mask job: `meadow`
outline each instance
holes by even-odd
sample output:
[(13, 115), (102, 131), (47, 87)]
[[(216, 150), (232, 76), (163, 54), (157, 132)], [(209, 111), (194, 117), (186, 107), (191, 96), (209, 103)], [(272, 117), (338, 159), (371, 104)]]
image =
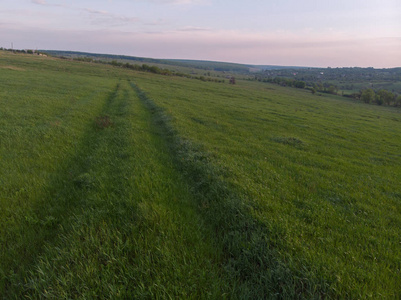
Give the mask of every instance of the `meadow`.
[(207, 299), (260, 298), (399, 298), (401, 282), (401, 182), (401, 109), (373, 106), (330, 95), (313, 95), (308, 91), (237, 79), (237, 85), (224, 84), (137, 72), (113, 66), (10, 53), (0, 51), (0, 295), (7, 299), (29, 298), (203, 298)]

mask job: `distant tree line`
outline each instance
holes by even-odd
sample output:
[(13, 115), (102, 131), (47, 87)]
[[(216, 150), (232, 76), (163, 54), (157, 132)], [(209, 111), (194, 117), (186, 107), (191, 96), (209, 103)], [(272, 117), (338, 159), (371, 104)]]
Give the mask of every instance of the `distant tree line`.
[(277, 84), (283, 86), (291, 87), (310, 90), (314, 95), (316, 92), (332, 94), (336, 95), (338, 91), (338, 87), (334, 85), (325, 83), (308, 83), (304, 81), (290, 78), (283, 77), (265, 78), (259, 78), (261, 77), (255, 79), (261, 82), (265, 82)]
[(370, 68), (362, 68), (355, 67), (351, 68), (300, 68), (294, 69), (290, 68), (273, 70), (266, 70), (256, 75), (259, 77), (268, 77), (272, 78), (277, 77), (285, 77), (290, 78), (295, 76), (300, 80), (307, 82), (328, 81), (344, 81), (348, 83), (366, 81), (401, 81), (401, 68), (380, 69)]
[(306, 82), (289, 78), (281, 77), (276, 77), (274, 78), (257, 78), (258, 81), (263, 82), (267, 82), (281, 85), (282, 86), (286, 86), (290, 87), (301, 88), (302, 89), (306, 87)]
[(357, 93), (350, 95), (352, 98), (359, 99), (365, 103), (370, 104), (385, 105), (390, 106), (401, 107), (401, 95), (397, 95), (397, 94), (387, 90), (382, 89), (376, 92), (372, 89), (365, 89)]
[(30, 54), (40, 55), (44, 55), (44, 53), (42, 53), (36, 50), (26, 49), (18, 49), (6, 48), (0, 47), (0, 51), (6, 51), (15, 53)]
[[(196, 76), (184, 73), (172, 71), (168, 69), (160, 68), (156, 66), (152, 66), (145, 64), (140, 65), (136, 64), (125, 63), (119, 62), (115, 60), (110, 61), (112, 62), (107, 62), (110, 64), (117, 67), (121, 67), (137, 71), (148, 72), (155, 74), (170, 76), (174, 76), (185, 77), (191, 79), (195, 79), (200, 80), (206, 82), (211, 82), (224, 83), (225, 81), (226, 80), (202, 76)], [(91, 61), (91, 59), (89, 58), (85, 58), (85, 61)], [(80, 60), (83, 58), (78, 58), (75, 60)], [(101, 62), (105, 63), (102, 61), (95, 61), (97, 62)]]
[[(116, 60), (109, 61), (105, 61), (96, 59), (93, 59), (89, 57), (79, 57), (75, 57), (71, 59), (78, 61), (98, 63), (108, 64), (112, 65), (116, 67), (120, 67), (130, 69), (136, 71), (148, 72), (150, 73), (168, 76), (172, 76), (185, 77), (191, 79), (195, 79), (200, 80), (206, 82), (212, 82), (223, 83), (226, 81), (223, 79), (219, 79), (203, 76), (196, 76), (184, 73), (172, 71), (168, 69), (158, 67), (145, 64), (140, 65), (120, 62)], [(61, 58), (68, 59), (67, 57), (59, 57)]]
[[(370, 104), (385, 105), (390, 106), (401, 107), (401, 96), (396, 93), (383, 89), (376, 91), (370, 89), (364, 89), (357, 93), (348, 94), (344, 94), (341, 96), (354, 99), (363, 101), (365, 103)], [(277, 84), (282, 86), (291, 87), (310, 90), (314, 94), (317, 92), (338, 95), (338, 87), (334, 85), (326, 83), (307, 83), (303, 81), (297, 80), (291, 78), (281, 77), (276, 77), (274, 78), (255, 78), (261, 82), (265, 82)]]

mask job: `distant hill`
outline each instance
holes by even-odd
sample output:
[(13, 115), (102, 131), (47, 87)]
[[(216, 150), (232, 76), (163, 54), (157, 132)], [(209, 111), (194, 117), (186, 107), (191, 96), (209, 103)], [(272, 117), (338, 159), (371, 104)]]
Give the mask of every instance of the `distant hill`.
[(139, 57), (123, 55), (103, 54), (85, 52), (54, 50), (38, 50), (50, 55), (55, 56), (70, 58), (86, 57), (99, 60), (115, 60), (132, 61), (136, 63), (162, 64), (165, 65), (193, 68), (197, 69), (213, 71), (230, 72), (241, 73), (258, 72), (266, 70), (289, 69), (293, 69), (302, 68), (302, 67), (267, 65), (257, 65), (223, 62), (200, 60), (172, 59), (159, 59)]
[(38, 50), (53, 56), (71, 58), (86, 57), (99, 60), (116, 60), (131, 61), (135, 63), (142, 63), (159, 64), (192, 68), (206, 70), (221, 71), (243, 73), (249, 73), (251, 68), (255, 68), (253, 66), (241, 64), (221, 62), (193, 60), (169, 59), (158, 59), (139, 57), (122, 55), (102, 54), (83, 52), (71, 51), (49, 50)]
[(210, 70), (217, 71), (235, 72), (244, 73), (248, 73), (253, 66), (241, 64), (224, 62), (193, 60), (171, 59), (166, 60), (166, 61), (174, 65), (178, 65), (195, 68), (200, 69)]
[(161, 59), (155, 59), (149, 58), (137, 57), (122, 55), (103, 54), (84, 52), (74, 51), (52, 50), (39, 50), (39, 52), (41, 52), (49, 54), (53, 56), (64, 57), (68, 58), (87, 57), (95, 59), (118, 60), (130, 60), (138, 62), (149, 63), (167, 64), (166, 63), (166, 61)]
[(296, 69), (294, 70), (301, 69), (310, 69), (309, 67), (295, 66), (288, 66), (270, 65), (256, 65), (251, 67), (258, 69), (260, 71), (271, 70), (275, 70), (292, 69)]

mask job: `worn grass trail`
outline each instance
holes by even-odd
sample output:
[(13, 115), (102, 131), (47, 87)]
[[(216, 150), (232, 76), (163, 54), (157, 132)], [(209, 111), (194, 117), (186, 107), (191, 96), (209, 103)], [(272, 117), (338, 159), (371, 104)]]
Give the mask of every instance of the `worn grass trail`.
[(0, 296), (9, 299), (32, 298), (252, 298), (356, 298), (400, 298), (401, 275), (400, 216), (401, 133), (399, 109), (365, 105), (338, 97), (312, 95), (308, 92), (253, 82), (238, 81), (235, 86), (137, 72), (109, 66), (0, 53)]
[[(75, 155), (67, 164), (65, 176), (44, 196), (44, 200), (32, 212), (32, 218), (36, 221), (22, 227), (19, 231), (21, 235), (17, 241), (5, 241), (22, 250), (14, 253), (14, 272), (2, 264), (2, 270), (7, 270), (2, 276), (2, 294), (11, 298), (24, 296), (28, 298), (48, 297), (59, 298), (95, 297), (118, 298), (158, 298), (178, 297), (193, 298), (218, 298), (228, 291), (228, 283), (224, 281), (219, 268), (220, 253), (215, 248), (202, 220), (196, 213), (188, 187), (182, 177), (173, 166), (173, 162), (163, 140), (151, 121), (151, 114), (138, 99), (130, 86), (123, 80), (111, 91), (84, 134)], [(17, 267), (23, 252), (29, 253), (29, 259)], [(35, 245), (36, 251), (31, 251), (31, 242)]]
[(240, 194), (236, 193), (223, 178), (221, 170), (215, 165), (209, 153), (203, 151), (202, 147), (193, 143), (190, 139), (183, 138), (180, 131), (173, 127), (170, 116), (140, 89), (137, 85), (133, 84), (134, 88), (143, 102), (154, 115), (154, 121), (158, 126), (170, 148), (171, 154), (175, 161), (175, 168), (184, 174), (198, 207), (198, 212), (213, 235), (216, 246), (222, 249), (222, 258), (221, 265), (224, 271), (224, 277), (230, 278), (232, 292), (229, 296), (242, 299), (285, 298), (330, 296), (329, 284), (325, 278), (317, 278), (300, 270), (291, 269), (289, 265), (281, 256), (279, 252), (286, 250), (289, 246), (276, 227), (272, 227), (254, 217), (253, 210), (259, 208), (244, 201)]
[[(73, 77), (68, 80), (64, 74), (56, 77), (46, 74), (39, 76), (33, 72), (26, 71), (24, 75), (13, 72), (5, 74), (6, 89), (2, 89), (0, 107), (2, 125), (0, 129), (0, 195), (0, 246), (0, 294), (22, 289), (23, 282), (22, 278), (26, 275), (26, 267), (29, 266), (43, 247), (43, 241), (51, 239), (55, 236), (57, 226), (64, 216), (69, 214), (74, 205), (64, 197), (70, 191), (65, 184), (70, 181), (68, 167), (83, 140), (81, 139), (86, 127), (92, 125), (91, 120), (101, 108), (102, 100), (114, 81), (98, 80), (94, 82), (91, 78)], [(73, 92), (68, 84), (75, 85), (75, 80), (88, 85), (89, 89), (78, 85)], [(33, 86), (28, 94), (24, 88), (28, 79)], [(54, 97), (57, 86), (62, 88), (62, 92)], [(18, 281), (18, 286), (12, 284)]]

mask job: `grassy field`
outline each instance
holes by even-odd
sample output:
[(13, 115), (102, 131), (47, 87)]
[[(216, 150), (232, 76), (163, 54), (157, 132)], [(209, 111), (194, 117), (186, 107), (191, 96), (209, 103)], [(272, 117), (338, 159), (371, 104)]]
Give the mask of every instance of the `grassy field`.
[[(339, 95), (342, 91), (345, 94), (359, 93), (360, 91), (368, 88), (372, 88), (377, 91), (382, 89), (390, 91), (397, 94), (401, 94), (401, 82), (396, 80), (392, 81), (378, 81), (358, 82), (348, 83), (343, 81), (329, 81), (329, 83), (334, 85), (339, 88)], [(349, 88), (352, 87), (352, 89)]]
[[(253, 232), (260, 232), (250, 241), (240, 235), (247, 235), (247, 224), (234, 230), (238, 217), (234, 212), (232, 216), (219, 216), (220, 205), (206, 213), (209, 224), (221, 218), (231, 225), (225, 229), (216, 221), (216, 229), (226, 230), (221, 236), (239, 235), (230, 251), (239, 253), (234, 268), (240, 273), (251, 267), (245, 278), (254, 277), (255, 284), (263, 278), (263, 286), (273, 286), (282, 294), (293, 298), (292, 291), (320, 297), (320, 293), (354, 298), (375, 297), (394, 297), (399, 294), (401, 253), (399, 248), (400, 220), (400, 192), (401, 156), (399, 152), (401, 137), (399, 123), (401, 119), (400, 111), (392, 109), (377, 109), (335, 97), (312, 96), (307, 92), (248, 83), (217, 88), (212, 84), (194, 86), (193, 82), (171, 79), (142, 78), (135, 80), (157, 106), (162, 107), (178, 137), (177, 153), (185, 152), (183, 169), (194, 179), (193, 185), (203, 185), (199, 189), (207, 204), (214, 199), (238, 199), (242, 214), (258, 222)], [(248, 263), (251, 259), (260, 260), (269, 267), (254, 274), (260, 262)], [(250, 253), (248, 258), (243, 252), (244, 239)], [(207, 200), (208, 193), (213, 195)]]
[(0, 295), (7, 299), (30, 298), (213, 298), (399, 298), (401, 282), (401, 182), (401, 111), (397, 109), (365, 105), (335, 96), (317, 96), (301, 90), (238, 80), (236, 86), (131, 71), (111, 66), (0, 52)]

